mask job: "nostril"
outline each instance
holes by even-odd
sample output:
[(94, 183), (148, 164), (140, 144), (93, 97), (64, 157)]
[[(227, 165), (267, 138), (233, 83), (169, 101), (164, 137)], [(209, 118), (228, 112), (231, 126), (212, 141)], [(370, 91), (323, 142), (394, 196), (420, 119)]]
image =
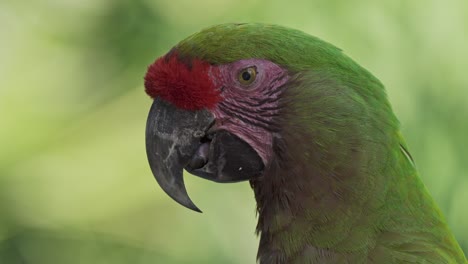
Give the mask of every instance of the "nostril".
[(201, 168), (208, 162), (209, 147), (210, 145), (209, 140), (208, 142), (202, 143), (192, 157), (187, 167), (189, 170), (193, 170)]

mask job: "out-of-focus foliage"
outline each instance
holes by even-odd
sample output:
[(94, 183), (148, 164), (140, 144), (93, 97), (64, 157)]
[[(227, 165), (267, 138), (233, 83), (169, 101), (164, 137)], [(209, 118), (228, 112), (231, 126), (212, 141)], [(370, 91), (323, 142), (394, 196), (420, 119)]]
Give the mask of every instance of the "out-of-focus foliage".
[(377, 76), (386, 85), (391, 102), (402, 124), (403, 131), (424, 181), (445, 214), (451, 227), (464, 250), (468, 252), (468, 81), (466, 71), (468, 67), (468, 1), (464, 0), (309, 1), (254, 0), (242, 2), (231, 0), (192, 1), (146, 0), (81, 1), (59, 0), (27, 1), (1, 0), (0, 8), (0, 263), (114, 263), (254, 263), (258, 241), (254, 234), (255, 224), (255, 203), (248, 184), (219, 185), (193, 177), (186, 177), (187, 187), (193, 199), (206, 213), (194, 213), (173, 202), (161, 191), (152, 177), (145, 157), (144, 138), (145, 119), (152, 101), (143, 92), (142, 81), (147, 65), (187, 35), (210, 25), (227, 22), (270, 22), (300, 29), (335, 44)]

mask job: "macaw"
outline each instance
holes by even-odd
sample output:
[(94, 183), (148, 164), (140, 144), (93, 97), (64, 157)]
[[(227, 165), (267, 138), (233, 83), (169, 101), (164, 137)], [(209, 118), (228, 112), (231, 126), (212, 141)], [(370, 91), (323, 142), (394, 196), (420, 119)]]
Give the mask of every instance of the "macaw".
[(146, 150), (151, 170), (161, 188), (178, 203), (196, 211), (200, 211), (190, 199), (184, 186), (183, 171), (219, 183), (250, 181), (257, 203), (258, 219), (257, 231), (260, 237), (257, 259), (260, 264), (285, 263), (468, 263), (460, 247), (448, 227), (442, 214), (422, 182), (401, 133), (399, 123), (393, 112), (382, 83), (369, 72), (343, 53), (340, 49), (324, 41), (297, 30), (275, 25), (246, 23), (217, 25), (203, 30), (183, 40), (148, 67), (145, 77), (145, 91), (153, 100), (146, 125)]

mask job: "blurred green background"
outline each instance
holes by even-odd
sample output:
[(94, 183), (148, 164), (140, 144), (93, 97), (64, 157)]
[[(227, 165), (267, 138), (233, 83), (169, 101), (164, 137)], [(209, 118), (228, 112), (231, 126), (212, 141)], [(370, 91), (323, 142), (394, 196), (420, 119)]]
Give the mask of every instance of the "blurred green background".
[(219, 185), (193, 177), (186, 177), (187, 188), (192, 198), (205, 213), (200, 214), (187, 210), (167, 197), (157, 185), (147, 163), (144, 146), (145, 123), (151, 100), (144, 94), (142, 85), (146, 67), (180, 40), (204, 27), (225, 22), (267, 22), (297, 28), (335, 44), (373, 73), (386, 85), (391, 102), (402, 124), (402, 128), (425, 183), (440, 206), (463, 249), (468, 251), (468, 1), (464, 0), (310, 1), (255, 0), (251, 1), (217, 0), (202, 1), (144, 0), (81, 0), (34, 0), (28, 1), (0, 0), (0, 263), (50, 264), (55, 263), (254, 263), (258, 240), (254, 233), (256, 223), (254, 198), (248, 184)]

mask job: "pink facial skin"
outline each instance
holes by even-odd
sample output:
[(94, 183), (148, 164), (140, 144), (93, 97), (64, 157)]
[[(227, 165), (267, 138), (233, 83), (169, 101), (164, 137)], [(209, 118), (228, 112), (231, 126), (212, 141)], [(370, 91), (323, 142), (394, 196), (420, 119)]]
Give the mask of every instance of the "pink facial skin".
[[(273, 153), (272, 146), (274, 134), (279, 132), (280, 128), (278, 125), (277, 119), (280, 109), (280, 96), (284, 89), (284, 85), (289, 79), (288, 72), (279, 66), (267, 60), (259, 59), (246, 59), (232, 63), (218, 66), (209, 73), (215, 84), (221, 90), (221, 99), (215, 107), (211, 110), (217, 121), (211, 130), (226, 130), (238, 136), (256, 150), (266, 166), (268, 165)], [(242, 85), (238, 79), (240, 72), (249, 67), (256, 67), (256, 78), (250, 85)]]

